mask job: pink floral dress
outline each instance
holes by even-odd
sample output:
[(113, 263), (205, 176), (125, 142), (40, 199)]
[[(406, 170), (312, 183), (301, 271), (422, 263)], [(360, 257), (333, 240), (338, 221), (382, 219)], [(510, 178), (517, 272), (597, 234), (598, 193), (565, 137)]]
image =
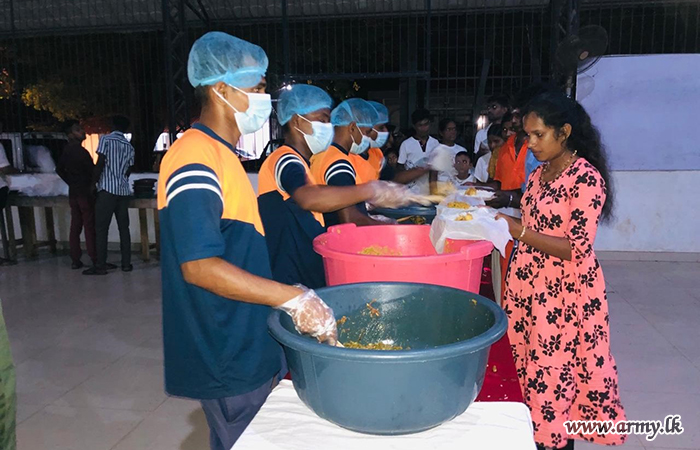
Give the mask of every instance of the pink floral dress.
[(523, 224), (530, 230), (557, 237), (566, 237), (572, 245), (572, 260), (568, 262), (521, 243), (517, 246), (507, 273), (504, 306), (509, 322), (508, 332), (524, 399), (530, 409), (537, 443), (544, 446), (559, 448), (564, 447), (569, 439), (582, 439), (601, 444), (623, 444), (626, 435), (568, 435), (563, 424), (568, 420), (625, 420), (625, 414), (619, 395), (617, 369), (609, 347), (609, 320), (604, 278), (593, 249), (598, 223), (606, 196), (606, 186), (598, 171), (583, 158), (579, 158), (556, 179), (549, 183), (540, 183), (543, 166), (535, 170), (530, 177), (521, 205)]

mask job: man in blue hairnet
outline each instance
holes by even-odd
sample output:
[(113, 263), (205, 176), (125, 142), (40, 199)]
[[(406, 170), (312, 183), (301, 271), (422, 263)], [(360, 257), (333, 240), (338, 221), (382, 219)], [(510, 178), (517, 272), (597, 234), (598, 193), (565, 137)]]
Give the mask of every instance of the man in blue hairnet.
[(169, 394), (201, 400), (210, 428), (211, 449), (229, 450), (253, 418), (276, 383), (286, 372), (282, 350), (267, 332), (266, 320), (271, 308), (279, 308), (290, 314), (298, 331), (312, 335), (322, 342), (336, 343), (337, 331), (333, 312), (313, 291), (272, 281), (266, 242), (254, 191), (233, 148), (242, 134), (255, 132), (267, 121), (271, 110), (270, 96), (265, 93), (265, 74), (268, 63), (266, 53), (259, 47), (224, 33), (210, 32), (193, 43), (188, 62), (188, 76), (202, 105), (200, 120), (181, 136), (162, 160), (158, 188), (158, 205), (161, 221), (164, 361), (166, 390)]
[[(377, 138), (377, 134), (373, 129), (374, 124), (378, 122), (378, 115), (373, 106), (363, 99), (353, 98), (340, 103), (331, 113), (331, 122), (334, 126), (334, 139), (330, 147), (322, 154), (312, 160), (311, 172), (318, 183), (330, 186), (353, 186), (369, 182), (373, 179), (366, 169), (365, 165), (359, 165), (359, 155), (368, 149), (372, 140)], [(336, 225), (340, 223), (354, 223), (358, 225), (378, 225), (383, 223), (369, 217), (364, 202), (360, 202), (354, 205), (324, 215), (327, 226)]]
[(312, 156), (324, 152), (331, 144), (334, 134), (333, 124), (330, 123), (332, 100), (325, 91), (312, 85), (299, 84), (281, 92), (277, 105), (277, 113), (280, 124), (284, 126), (285, 144), (272, 153), (264, 162), (259, 172), (258, 185), (260, 214), (265, 228), (273, 276), (276, 281), (293, 284), (300, 283), (311, 288), (326, 286), (322, 258), (313, 249), (313, 239), (325, 231), (323, 213), (331, 213), (359, 203), (369, 202), (378, 206), (395, 207), (408, 203), (409, 192), (405, 187), (383, 182), (374, 182), (352, 186), (321, 186), (310, 172), (309, 163)]
[(389, 136), (387, 125), (389, 121), (388, 109), (381, 103), (373, 101), (368, 101), (369, 104), (374, 107), (377, 113), (377, 122), (372, 127), (372, 132), (377, 135), (376, 139), (370, 139), (369, 149), (359, 154), (361, 158), (357, 162), (366, 166), (367, 176), (375, 180), (380, 178), (380, 174), (386, 162), (381, 148), (387, 143)]

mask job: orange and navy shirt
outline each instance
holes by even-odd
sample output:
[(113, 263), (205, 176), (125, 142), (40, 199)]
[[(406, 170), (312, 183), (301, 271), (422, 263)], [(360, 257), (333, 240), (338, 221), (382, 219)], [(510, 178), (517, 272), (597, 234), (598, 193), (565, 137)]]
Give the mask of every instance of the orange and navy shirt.
[(258, 202), (270, 256), (273, 278), (277, 281), (288, 284), (302, 284), (313, 289), (325, 286), (324, 266), (321, 256), (313, 250), (313, 239), (325, 231), (323, 214), (302, 209), (292, 197), (297, 189), (308, 184), (317, 184), (310, 170), (308, 161), (295, 149), (287, 144), (272, 153), (264, 162), (259, 172), (258, 183)]
[[(368, 181), (364, 177), (363, 171), (358, 170), (356, 155), (351, 155), (347, 150), (337, 143), (332, 143), (330, 147), (325, 151), (315, 156), (311, 161), (311, 172), (317, 183), (321, 185), (336, 186), (349, 186), (358, 185)], [(323, 214), (326, 226), (338, 225), (340, 222), (337, 212)], [(366, 214), (366, 209), (364, 203), (356, 205), (359, 210)]]
[(196, 124), (179, 138), (162, 160), (158, 186), (158, 208), (160, 213), (165, 385), (168, 394), (198, 399), (208, 399), (235, 396), (255, 390), (278, 373), (281, 366), (281, 349), (267, 331), (266, 322), (270, 307), (228, 299), (186, 282), (180, 269), (183, 263), (208, 258), (217, 257), (258, 276), (271, 278), (269, 259), (255, 193), (232, 145), (204, 125)]

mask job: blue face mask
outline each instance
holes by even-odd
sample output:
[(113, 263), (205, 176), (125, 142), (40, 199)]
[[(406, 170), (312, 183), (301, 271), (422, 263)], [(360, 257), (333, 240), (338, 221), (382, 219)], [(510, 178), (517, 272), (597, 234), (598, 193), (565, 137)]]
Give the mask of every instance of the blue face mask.
[(330, 145), (334, 136), (334, 129), (332, 124), (315, 121), (310, 121), (299, 114), (299, 117), (310, 123), (312, 127), (312, 134), (307, 134), (298, 128), (295, 129), (302, 133), (307, 144), (312, 154), (316, 154), (325, 151)]
[(356, 143), (354, 138), (351, 132), (351, 138), (353, 142), (350, 149), (350, 153), (359, 154), (363, 153), (369, 149), (370, 143), (370, 138), (363, 134), (360, 143)]
[(265, 93), (248, 93), (238, 88), (231, 86), (244, 94), (248, 97), (248, 107), (246, 111), (240, 112), (217, 91), (214, 90), (215, 94), (221, 98), (229, 107), (235, 111), (234, 115), (238, 128), (242, 135), (253, 133), (262, 128), (269, 118), (272, 109), (271, 96)]
[(370, 146), (374, 148), (379, 148), (383, 147), (386, 143), (388, 139), (389, 135), (389, 131), (380, 131), (374, 130), (377, 134), (378, 136), (376, 140), (374, 140), (370, 139)]

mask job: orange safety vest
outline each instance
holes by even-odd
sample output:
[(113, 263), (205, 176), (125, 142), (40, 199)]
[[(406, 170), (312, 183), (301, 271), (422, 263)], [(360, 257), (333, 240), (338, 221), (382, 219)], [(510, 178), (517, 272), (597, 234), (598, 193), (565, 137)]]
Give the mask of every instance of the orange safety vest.
[(380, 174), (385, 164), (385, 160), (383, 152), (380, 148), (373, 147), (368, 150), (368, 157), (367, 162), (374, 168), (375, 174), (373, 179), (377, 181), (380, 177)]
[(193, 165), (204, 165), (215, 173), (216, 180), (219, 186), (223, 204), (223, 211), (221, 219), (237, 221), (253, 225), (259, 234), (264, 235), (264, 230), (259, 213), (257, 200), (254, 190), (240, 161), (233, 151), (220, 142), (198, 129), (192, 128), (185, 132), (169, 150), (161, 163), (157, 195), (158, 210), (166, 209), (170, 197), (175, 196), (172, 192), (168, 195), (168, 183), (173, 181), (170, 177), (176, 177), (175, 173), (182, 168)]
[[(283, 201), (287, 201), (291, 197), (282, 187), (277, 177), (277, 172), (281, 171), (282, 167), (278, 167), (278, 162), (287, 155), (292, 155), (287, 158), (281, 164), (289, 163), (290, 159), (293, 158), (292, 163), (296, 163), (297, 158), (303, 164), (306, 175), (306, 184), (317, 185), (316, 179), (313, 175), (306, 160), (296, 151), (290, 146), (284, 145), (273, 152), (265, 161), (260, 169), (258, 177), (258, 197), (270, 192), (277, 191), (282, 197)], [(314, 218), (323, 226), (325, 226), (322, 213), (312, 211)]]
[(314, 156), (311, 160), (311, 173), (319, 185), (327, 185), (325, 177), (326, 173), (330, 166), (339, 160), (347, 161), (353, 168), (355, 173), (355, 184), (358, 185), (365, 182), (366, 170), (359, 170), (356, 155), (350, 154), (346, 154), (334, 145), (331, 145), (327, 150)]
[(366, 159), (359, 155), (349, 155), (357, 161), (356, 170), (362, 172), (362, 179), (367, 182), (379, 179), (381, 171), (385, 162), (383, 152), (378, 148), (370, 148), (368, 151), (368, 158)]
[(372, 164), (371, 160), (365, 160), (361, 155), (357, 154), (350, 154), (349, 157), (350, 157), (357, 172), (360, 177), (366, 182), (377, 180), (379, 176), (378, 172)]

